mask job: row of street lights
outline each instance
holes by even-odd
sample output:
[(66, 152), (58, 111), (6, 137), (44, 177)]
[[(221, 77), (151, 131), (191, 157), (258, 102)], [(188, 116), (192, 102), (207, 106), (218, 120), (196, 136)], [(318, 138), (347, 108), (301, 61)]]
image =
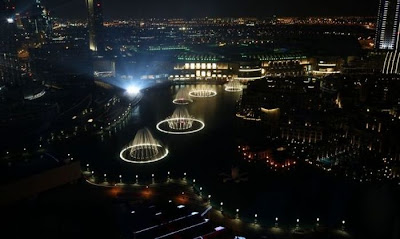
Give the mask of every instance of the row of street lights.
[[(236, 220), (240, 220), (240, 210), (238, 207), (235, 211), (235, 218)], [(219, 206), (219, 210), (223, 215), (224, 209), (224, 203), (220, 202)], [(203, 187), (199, 186), (199, 195), (202, 199), (203, 197)], [(258, 219), (259, 215), (258, 214), (254, 214), (254, 224), (258, 224)], [(300, 228), (300, 220), (298, 217), (296, 220), (296, 229)], [(211, 204), (211, 199), (212, 195), (208, 193), (207, 199), (207, 203)], [(275, 227), (279, 227), (279, 219), (277, 216), (275, 219)], [(196, 179), (192, 179), (192, 185), (193, 189), (195, 189), (196, 183)], [(342, 219), (342, 230), (346, 229), (345, 228), (346, 221)], [(155, 182), (155, 173), (151, 174), (153, 185)], [(139, 184), (139, 175), (135, 175), (136, 183), (137, 184)], [(316, 225), (319, 226), (320, 221), (320, 217), (316, 218)], [(183, 175), (183, 180), (186, 181), (187, 174), (186, 171)], [(119, 175), (119, 181), (122, 185), (123, 182), (122, 179), (122, 175)], [(167, 180), (170, 181), (170, 173), (168, 170), (167, 175), (168, 175)], [(107, 174), (104, 174), (104, 181), (107, 182)], [(94, 171), (91, 171), (91, 174), (93, 178), (94, 176)], [(89, 164), (87, 164), (87, 171), (89, 171)], [(182, 196), (185, 195), (185, 192), (181, 192)]]

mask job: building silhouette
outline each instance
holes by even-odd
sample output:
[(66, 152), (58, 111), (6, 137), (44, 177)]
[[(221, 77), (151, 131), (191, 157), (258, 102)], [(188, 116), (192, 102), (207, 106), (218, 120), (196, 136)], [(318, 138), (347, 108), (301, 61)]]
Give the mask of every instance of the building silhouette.
[(90, 49), (92, 52), (96, 52), (100, 54), (104, 52), (105, 46), (104, 48), (103, 23), (103, 19), (102, 0), (86, 0), (88, 12), (88, 21), (89, 41), (89, 45)]

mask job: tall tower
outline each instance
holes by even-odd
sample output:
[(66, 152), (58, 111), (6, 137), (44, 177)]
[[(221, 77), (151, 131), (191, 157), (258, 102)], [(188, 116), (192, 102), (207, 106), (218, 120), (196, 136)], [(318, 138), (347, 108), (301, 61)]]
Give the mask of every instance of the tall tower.
[(42, 38), (44, 38), (49, 37), (52, 33), (52, 21), (46, 8), (42, 5), (41, 0), (34, 0), (32, 6), (30, 10), (30, 26), (27, 30), (34, 34), (34, 35), (38, 35)]
[(400, 17), (399, 13), (400, 9), (400, 0), (380, 0), (379, 8), (378, 13), (378, 18), (375, 45), (377, 49), (382, 50), (397, 50), (399, 43), (399, 29)]
[(399, 46), (400, 37), (399, 33), (400, 27), (400, 0), (380, 0), (379, 5), (377, 25), (375, 39), (375, 49), (382, 51), (387, 51), (383, 67), (382, 73), (387, 74), (400, 74), (400, 69), (399, 65), (400, 61), (400, 44)]
[(104, 52), (105, 48), (104, 44), (103, 25), (103, 19), (102, 0), (86, 0), (87, 4), (88, 12), (88, 19), (89, 41), (89, 46), (91, 51), (100, 53)]
[(15, 8), (14, 1), (10, 0), (0, 0), (0, 87), (4, 85), (8, 85), (12, 86), (15, 85), (20, 84), (20, 76), (21, 78), (19, 63), (17, 53), (17, 29), (15, 19)]

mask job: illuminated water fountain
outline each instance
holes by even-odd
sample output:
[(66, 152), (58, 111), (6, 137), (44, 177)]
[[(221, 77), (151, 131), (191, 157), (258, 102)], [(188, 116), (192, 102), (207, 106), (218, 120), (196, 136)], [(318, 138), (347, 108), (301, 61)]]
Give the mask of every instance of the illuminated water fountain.
[(216, 96), (217, 94), (216, 90), (211, 86), (205, 85), (199, 85), (195, 87), (189, 92), (189, 96), (197, 98), (208, 98)]
[(181, 105), (186, 105), (192, 103), (193, 101), (189, 96), (189, 92), (188, 88), (184, 87), (186, 88), (181, 88), (178, 92), (174, 100), (173, 101), (174, 104)]
[(205, 126), (205, 124), (201, 121), (197, 119), (196, 119), (188, 113), (187, 109), (182, 107), (180, 107), (175, 110), (173, 114), (164, 120), (158, 123), (156, 127), (158, 130), (164, 133), (171, 134), (188, 134), (195, 133), (202, 130)]
[(243, 86), (240, 82), (239, 80), (235, 79), (230, 81), (226, 84), (225, 85), (225, 91), (232, 92), (241, 92), (243, 90)]
[(145, 128), (138, 131), (135, 136), (134, 140), (126, 147), (120, 152), (120, 158), (125, 161), (130, 163), (141, 164), (150, 163), (158, 161), (166, 157), (169, 153), (167, 149), (159, 142), (153, 137), (150, 131), (146, 128)]

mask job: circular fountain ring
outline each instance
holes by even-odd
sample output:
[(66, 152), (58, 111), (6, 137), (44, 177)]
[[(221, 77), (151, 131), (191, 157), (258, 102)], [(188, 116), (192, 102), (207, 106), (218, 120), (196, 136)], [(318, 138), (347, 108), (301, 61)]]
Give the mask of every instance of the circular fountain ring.
[(213, 97), (217, 95), (217, 92), (215, 90), (207, 89), (196, 89), (189, 92), (189, 96), (197, 98), (209, 98)]
[(240, 92), (244, 89), (241, 88), (229, 87), (225, 87), (225, 91), (230, 92)]
[[(205, 126), (204, 122), (203, 122), (200, 120), (192, 118), (169, 118), (159, 122), (156, 126), (157, 130), (158, 130), (161, 132), (169, 134), (181, 135), (188, 134), (192, 134), (201, 131)], [(175, 131), (171, 129), (167, 130), (166, 127), (172, 123), (176, 122), (177, 121), (192, 121), (192, 123), (197, 123), (197, 127), (194, 128), (193, 126), (189, 128), (183, 130), (177, 131)]]
[(241, 92), (243, 89), (243, 85), (237, 80), (233, 80), (231, 81), (226, 84), (225, 85), (225, 91), (230, 92)]
[(174, 100), (173, 101), (174, 104), (181, 105), (187, 105), (193, 102), (193, 101), (189, 96), (189, 88), (185, 87), (186, 88), (181, 88), (177, 93)]
[(193, 100), (184, 98), (179, 98), (181, 99), (174, 99), (173, 102), (174, 104), (181, 105), (187, 105), (193, 102)]
[(122, 149), (120, 153), (120, 158), (124, 161), (131, 163), (139, 164), (143, 164), (155, 162), (160, 160), (166, 157), (169, 153), (168, 149), (161, 145), (152, 135), (150, 131), (146, 128), (140, 130), (136, 133), (135, 137), (128, 146)]
[[(129, 146), (123, 149), (120, 153), (120, 158), (126, 162), (130, 163), (141, 164), (152, 163), (161, 160), (166, 157), (169, 153), (168, 149), (167, 149), (162, 146), (158, 144), (143, 144), (141, 145), (137, 145)], [(159, 154), (153, 155), (153, 157), (146, 160), (139, 160), (134, 158), (130, 156), (132, 149), (133, 151), (142, 150), (137, 148), (142, 147), (144, 146), (155, 147), (156, 147), (160, 149), (158, 153)]]

